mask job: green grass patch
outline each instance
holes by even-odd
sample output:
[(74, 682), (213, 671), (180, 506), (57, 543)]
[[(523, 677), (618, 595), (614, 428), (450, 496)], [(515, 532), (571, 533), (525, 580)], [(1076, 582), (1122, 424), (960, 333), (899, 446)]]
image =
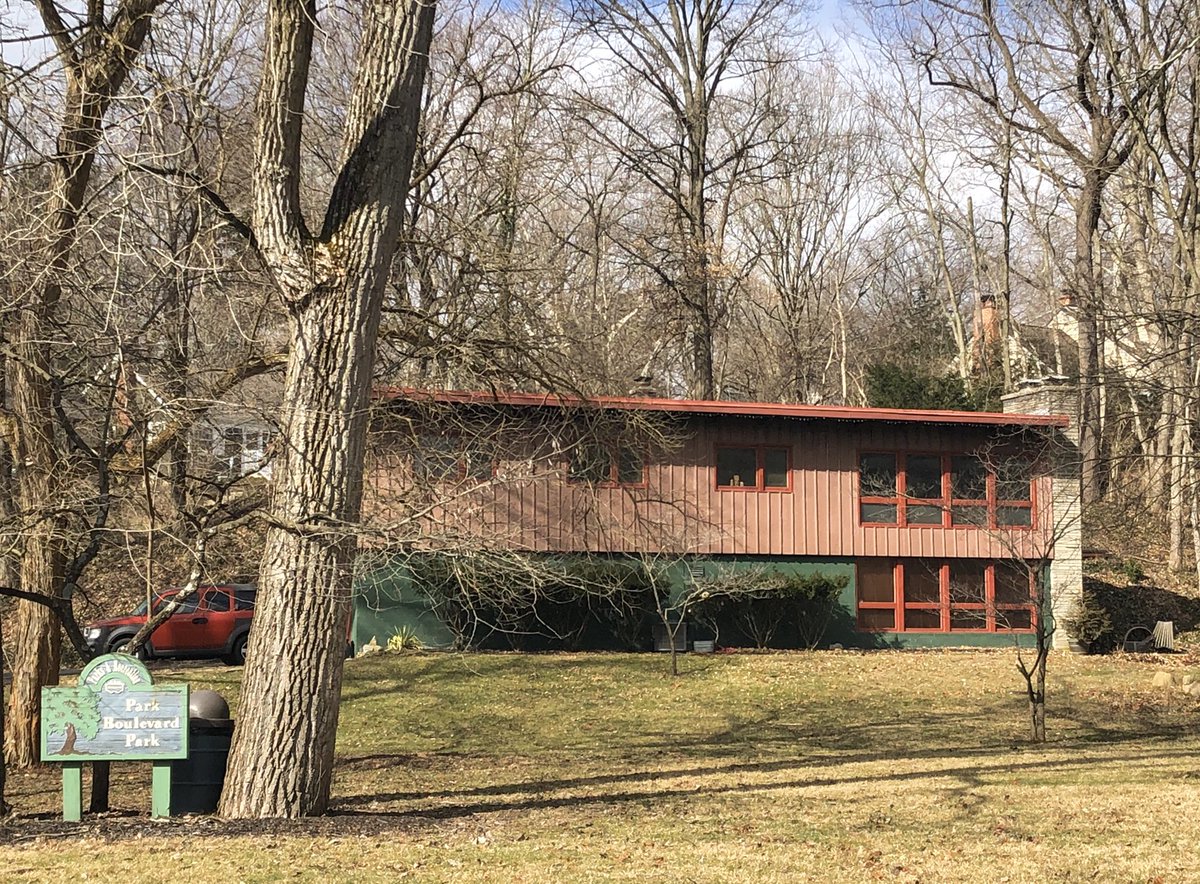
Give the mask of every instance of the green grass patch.
[[(662, 655), (385, 654), (347, 663), (333, 815), (321, 820), (257, 825), (196, 818), (155, 824), (140, 814), (148, 805), (148, 766), (115, 768), (114, 803), (122, 812), (69, 827), (47, 821), (58, 809), (57, 770), (17, 772), (9, 789), (20, 816), (0, 827), (0, 879), (145, 879), (163, 870), (198, 881), (229, 880), (639, 881), (660, 876), (686, 881), (894, 880), (899, 881), (1198, 880), (1200, 872), (1189, 808), (1197, 805), (1200, 703), (1149, 688), (1154, 669), (1188, 662), (1055, 655), (1051, 661), (1049, 744), (1027, 743), (1025, 702), (1011, 651), (747, 654), (688, 657), (680, 678), (670, 678)], [(219, 690), (236, 703), (239, 670), (195, 667), (156, 676)]]

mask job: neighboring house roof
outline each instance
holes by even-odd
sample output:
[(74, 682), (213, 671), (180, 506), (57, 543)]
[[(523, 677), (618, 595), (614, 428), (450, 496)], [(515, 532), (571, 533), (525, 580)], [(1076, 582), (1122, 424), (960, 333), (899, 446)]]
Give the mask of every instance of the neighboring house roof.
[(1015, 323), (1019, 352), (1013, 354), (1014, 361), (1020, 363), (1018, 367), (1021, 373), (1031, 376), (1053, 374), (1069, 377), (1079, 377), (1078, 345), (1075, 339), (1064, 329), (1055, 325), (1046, 326), (1024, 323)]
[(935, 410), (872, 408), (843, 406), (676, 399), (634, 396), (600, 396), (585, 398), (576, 396), (544, 393), (470, 391), (433, 391), (404, 388), (376, 388), (375, 396), (384, 401), (407, 400), (415, 403), (557, 408), (586, 407), (622, 410), (654, 411), (704, 415), (728, 415), (816, 420), (918, 424), (993, 426), (1068, 427), (1070, 418), (1063, 414), (1041, 415)]

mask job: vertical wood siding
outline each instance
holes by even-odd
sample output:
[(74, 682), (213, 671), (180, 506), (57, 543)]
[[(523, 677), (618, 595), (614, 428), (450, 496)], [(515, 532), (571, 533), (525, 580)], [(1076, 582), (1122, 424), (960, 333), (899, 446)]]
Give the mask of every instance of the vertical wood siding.
[[(1040, 475), (1034, 480), (1035, 529), (1021, 531), (966, 528), (862, 526), (858, 521), (857, 465), (860, 450), (958, 453), (968, 451), (998, 438), (983, 428), (786, 420), (777, 418), (713, 417), (691, 419), (691, 436), (678, 450), (652, 455), (646, 467), (646, 488), (598, 487), (566, 482), (564, 461), (540, 460), (528, 477), (438, 490), (452, 498), (421, 521), (421, 529), (397, 529), (406, 542), (456, 541), (540, 551), (587, 551), (713, 554), (753, 554), (843, 557), (1039, 557), (1052, 540), (1049, 521), (1050, 479)], [(720, 491), (715, 489), (715, 448), (726, 445), (786, 446), (791, 449), (792, 491)], [(374, 458), (368, 478), (368, 511), (379, 525), (387, 526), (393, 502), (408, 493), (401, 457), (385, 451)], [(512, 474), (502, 462), (499, 474)]]

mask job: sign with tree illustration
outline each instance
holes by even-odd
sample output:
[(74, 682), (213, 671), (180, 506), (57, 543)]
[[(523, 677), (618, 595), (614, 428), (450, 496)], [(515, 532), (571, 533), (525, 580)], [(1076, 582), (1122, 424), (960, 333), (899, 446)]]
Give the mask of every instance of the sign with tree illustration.
[(166, 760), (187, 758), (188, 713), (188, 685), (155, 685), (147, 669), (134, 657), (123, 654), (109, 654), (95, 659), (81, 672), (77, 686), (42, 688), (41, 755), (43, 760), (73, 763), (85, 761), (125, 760)]

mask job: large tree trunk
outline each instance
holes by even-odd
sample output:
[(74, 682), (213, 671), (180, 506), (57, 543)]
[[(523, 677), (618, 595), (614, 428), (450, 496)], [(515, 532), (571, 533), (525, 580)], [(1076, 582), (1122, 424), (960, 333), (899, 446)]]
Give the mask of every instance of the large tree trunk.
[[(689, 356), (691, 380), (689, 387), (689, 395), (697, 399), (710, 400), (715, 399), (716, 389), (714, 369), (714, 339), (713, 324), (708, 310), (698, 307), (689, 310)], [(707, 297), (708, 284), (703, 284), (697, 297)]]
[(359, 514), (367, 403), (378, 318), (378, 281), (369, 275), (348, 278), (345, 289), (322, 291), (292, 324), (293, 349), (284, 390), (283, 438), (288, 440), (285, 457), (275, 465), (277, 480), (271, 519), (288, 527), (273, 527), (266, 540), (258, 599), (231, 765), (235, 774), (225, 786), (221, 812), (235, 816), (291, 816), (323, 813), (328, 801), (351, 592), (351, 567), (356, 538), (349, 531)]
[[(17, 422), (17, 506), (30, 526), (25, 534), (20, 565), (20, 588), (50, 596), (61, 593), (65, 564), (54, 480), (58, 459), (50, 389), (52, 321), (61, 292), (56, 279), (31, 295), (22, 309), (15, 333), (15, 357), (9, 366), (14, 416)], [(60, 634), (57, 618), (48, 607), (26, 600), (18, 601), (13, 639), (13, 675), (6, 752), (9, 761), (21, 767), (37, 763), (41, 686), (57, 684), (60, 661)], [(62, 232), (55, 245), (59, 259), (51, 262), (50, 274), (63, 273), (70, 234)], [(74, 214), (63, 199), (56, 199), (58, 223), (74, 228)], [(67, 189), (61, 186), (55, 190), (65, 196)]]
[[(39, 293), (38, 303), (25, 307), (16, 332), (16, 359), (9, 365), (14, 413), (18, 421), (17, 480), (17, 506), (31, 526), (23, 540), (19, 587), (48, 596), (61, 592), (65, 563), (59, 530), (61, 519), (54, 517), (56, 494), (53, 481), (57, 459), (49, 386), (51, 329), (49, 320), (59, 293), (53, 282)], [(30, 766), (38, 761), (40, 718), (40, 688), (57, 683), (60, 665), (61, 635), (57, 618), (47, 606), (22, 599), (18, 602), (12, 640), (13, 658), (6, 754), (9, 761), (18, 766)]]
[(347, 118), (343, 168), (337, 180), (320, 237), (308, 237), (299, 210), (298, 166), (300, 131), (315, 17), (315, 2), (271, 0), (268, 8), (256, 167), (255, 226), (259, 247), (291, 309), (291, 345), (281, 419), (283, 455), (277, 462), (257, 606), (221, 813), (233, 817), (289, 817), (323, 813), (328, 805), (351, 594), (354, 527), (360, 508), (367, 413), (383, 291), (396, 249), (415, 142), (435, 5), (419, 0), (377, 0), (365, 5), (361, 55)]
[[(11, 476), (13, 463), (9, 437), (7, 431), (0, 440), (0, 526), (4, 526), (0, 531), (0, 585), (15, 586), (19, 584), (18, 558), (8, 553), (17, 537), (9, 529), (15, 516), (15, 509)], [(4, 671), (3, 638), (3, 616), (0, 616), (0, 816), (6, 816), (10, 808), (6, 801), (6, 768), (2, 748), (6, 734), (5, 719), (5, 701), (3, 687)], [(6, 405), (6, 380), (4, 355), (0, 352), (0, 409)]]
[(686, 229), (687, 246), (680, 291), (687, 320), (687, 343), (690, 374), (689, 396), (710, 401), (716, 397), (715, 363), (715, 320), (716, 308), (711, 264), (713, 244), (708, 227), (706, 199), (707, 181), (707, 129), (703, 97), (697, 96), (692, 98), (694, 113), (698, 118), (687, 134), (690, 149)]
[[(0, 740), (2, 742), (6, 731), (3, 696), (4, 662), (4, 656), (2, 650), (3, 640), (2, 617), (0, 617)], [(10, 812), (10, 807), (6, 800), (6, 782), (7, 764), (0, 750), (0, 817), (6, 816)]]

